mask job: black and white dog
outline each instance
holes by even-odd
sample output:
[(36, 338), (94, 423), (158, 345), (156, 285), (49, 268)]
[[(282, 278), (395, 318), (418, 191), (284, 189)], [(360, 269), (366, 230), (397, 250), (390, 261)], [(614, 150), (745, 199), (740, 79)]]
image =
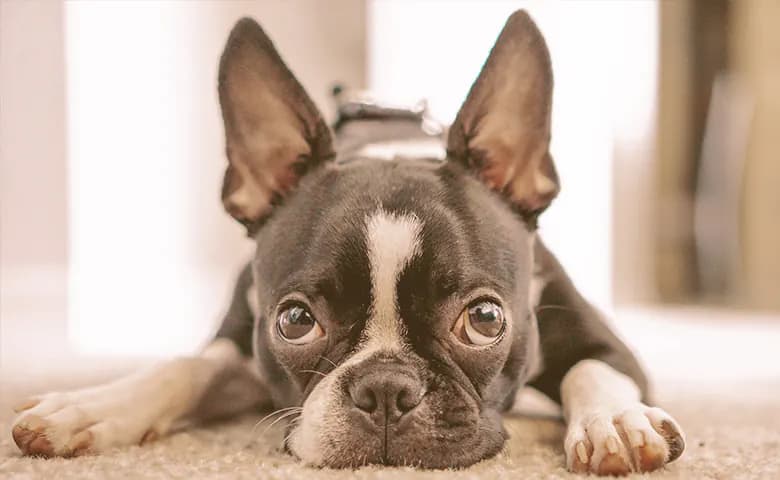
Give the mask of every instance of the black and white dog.
[(536, 219), (558, 193), (558, 179), (549, 153), (552, 83), (551, 63), (543, 37), (525, 11), (511, 15), (447, 135), (440, 156), (421, 146), (437, 142), (418, 115), (401, 115), (367, 107), (342, 116), (333, 135), (307, 95), (280, 58), (264, 31), (251, 19), (240, 20), (231, 33), (220, 62), (219, 89), (229, 160), (221, 195), (226, 210), (244, 225), (257, 244), (256, 256), (238, 279), (233, 301), (215, 340), (199, 356), (177, 359), (99, 387), (35, 397), (20, 405), (12, 434), (23, 454), (68, 457), (146, 441), (165, 433), (180, 421), (224, 416), (259, 407), (283, 409), (292, 416), (286, 448), (303, 461), (314, 466), (353, 467), (367, 463), (416, 465), (429, 468), (464, 467), (499, 453), (507, 436), (501, 416), (522, 386), (531, 385), (562, 405), (568, 428), (563, 445), (570, 471), (612, 474), (656, 470), (680, 456), (685, 445), (679, 425), (661, 409), (647, 406), (647, 382), (635, 358), (578, 292), (536, 234)]

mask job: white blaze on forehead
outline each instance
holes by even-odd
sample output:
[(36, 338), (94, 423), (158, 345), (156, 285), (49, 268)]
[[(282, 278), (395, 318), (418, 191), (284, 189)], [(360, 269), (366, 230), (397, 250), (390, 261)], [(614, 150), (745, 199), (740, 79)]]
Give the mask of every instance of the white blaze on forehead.
[(353, 366), (358, 364), (380, 351), (398, 351), (404, 347), (404, 330), (398, 309), (397, 296), (398, 279), (410, 260), (421, 253), (421, 240), (422, 222), (412, 214), (400, 215), (391, 214), (380, 209), (366, 218), (366, 240), (372, 286), (372, 300), (370, 314), (358, 350), (317, 384), (304, 403), (300, 421), (291, 434), (289, 444), (292, 451), (307, 464), (323, 466), (327, 458), (330, 440), (347, 434), (352, 427), (339, 411), (341, 395), (339, 379)]
[(372, 284), (372, 299), (371, 312), (364, 334), (366, 343), (376, 347), (394, 348), (402, 345), (404, 331), (398, 310), (396, 291), (399, 277), (410, 260), (420, 253), (422, 222), (412, 214), (398, 215), (390, 214), (380, 209), (378, 212), (368, 218), (366, 224), (366, 236)]

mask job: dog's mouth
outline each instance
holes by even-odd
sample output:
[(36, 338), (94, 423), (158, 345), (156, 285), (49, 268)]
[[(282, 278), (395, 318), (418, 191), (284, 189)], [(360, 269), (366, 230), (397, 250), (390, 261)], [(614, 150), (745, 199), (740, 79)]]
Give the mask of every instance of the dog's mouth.
[(482, 409), (473, 399), (463, 394), (462, 390), (451, 384), (436, 385), (425, 393), (418, 403), (401, 415), (396, 412), (367, 412), (356, 407), (349, 395), (336, 396), (327, 384), (336, 384), (333, 380), (325, 379), (323, 389), (315, 389), (305, 403), (299, 418), (289, 424), (284, 450), (313, 466), (336, 468), (358, 468), (366, 465), (409, 466), (427, 469), (463, 468), (495, 455), (500, 451), (507, 437), (499, 414)]
[[(323, 457), (311, 458), (298, 452), (293, 448), (291, 440), (295, 426), (288, 428), (283, 451), (312, 466), (327, 468), (348, 469), (359, 468), (370, 465), (378, 465), (390, 467), (411, 467), (434, 470), (466, 468), (478, 462), (494, 456), (500, 452), (507, 437), (504, 431), (484, 429), (469, 436), (455, 435), (443, 432), (420, 436), (399, 434), (396, 428), (390, 426), (372, 435), (357, 435), (326, 440), (322, 443)], [(432, 437), (437, 440), (447, 439), (447, 442), (431, 442)], [(435, 443), (440, 443), (437, 449)]]

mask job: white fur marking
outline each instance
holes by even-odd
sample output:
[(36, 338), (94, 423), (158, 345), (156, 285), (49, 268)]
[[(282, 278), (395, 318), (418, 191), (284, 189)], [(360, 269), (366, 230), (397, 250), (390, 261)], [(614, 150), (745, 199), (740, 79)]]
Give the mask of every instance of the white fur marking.
[(413, 215), (395, 216), (381, 210), (367, 220), (367, 242), (369, 254), (373, 298), (370, 316), (364, 334), (365, 342), (373, 346), (394, 349), (402, 346), (404, 334), (397, 303), (397, 285), (400, 274), (411, 259), (420, 253), (420, 236), (422, 228), (421, 222)]
[(318, 383), (304, 403), (300, 422), (290, 436), (290, 449), (307, 464), (320, 466), (325, 463), (328, 453), (327, 438), (345, 434), (350, 428), (342, 416), (337, 415), (340, 398), (336, 388), (342, 375), (351, 367), (365, 360), (378, 351), (397, 351), (404, 346), (404, 333), (398, 310), (396, 295), (398, 278), (409, 261), (420, 253), (421, 222), (412, 215), (392, 215), (381, 210), (366, 220), (366, 228), (373, 296), (370, 315), (359, 350)]
[(568, 371), (561, 384), (561, 392), (565, 417), (568, 421), (595, 408), (599, 409), (617, 407), (630, 403), (640, 402), (640, 394), (637, 386), (630, 378), (618, 372), (608, 365), (598, 360), (582, 360)]
[(50, 455), (69, 455), (75, 447), (87, 447), (93, 452), (101, 452), (111, 447), (137, 444), (150, 430), (160, 435), (165, 433), (174, 422), (186, 416), (196, 405), (217, 374), (241, 361), (241, 354), (233, 342), (226, 339), (218, 339), (204, 349), (200, 356), (171, 360), (103, 385), (67, 392), (55, 392), (37, 397), (38, 403), (22, 412), (14, 422), (15, 426), (32, 430), (40, 428), (51, 445)]
[[(581, 361), (571, 368), (561, 382), (561, 393), (564, 416), (567, 421), (567, 431), (564, 443), (568, 469), (573, 470), (575, 459), (593, 473), (602, 473), (602, 460), (609, 455), (618, 455), (631, 470), (639, 470), (634, 449), (641, 447), (661, 453), (666, 462), (669, 458), (670, 450), (665, 438), (659, 433), (663, 421), (670, 422), (682, 434), (674, 419), (661, 409), (649, 407), (640, 402), (640, 390), (632, 380), (601, 361), (590, 359)], [(592, 447), (592, 453), (589, 458), (584, 446), (588, 442)]]
[(400, 348), (402, 343), (394, 342), (389, 345), (374, 340), (366, 343), (355, 353), (331, 372), (321, 381), (315, 387), (304, 403), (300, 421), (290, 436), (289, 444), (291, 451), (307, 464), (314, 466), (324, 466), (328, 452), (327, 439), (346, 434), (353, 427), (347, 423), (343, 416), (338, 414), (341, 410), (341, 398), (337, 388), (343, 375), (352, 367), (371, 357), (375, 352), (392, 348)]

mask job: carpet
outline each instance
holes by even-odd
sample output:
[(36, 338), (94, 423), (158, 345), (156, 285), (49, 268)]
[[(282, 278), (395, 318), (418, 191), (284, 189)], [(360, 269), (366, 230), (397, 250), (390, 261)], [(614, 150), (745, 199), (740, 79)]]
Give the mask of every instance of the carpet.
[[(3, 365), (4, 374), (0, 376), (0, 478), (5, 479), (185, 479), (301, 479), (312, 480), (345, 479), (430, 480), (501, 479), (572, 479), (581, 477), (565, 472), (562, 445), (564, 427), (553, 405), (530, 390), (521, 395), (514, 411), (506, 416), (505, 425), (511, 436), (503, 452), (497, 457), (460, 471), (424, 471), (407, 468), (383, 468), (372, 466), (354, 470), (313, 469), (304, 466), (279, 450), (282, 431), (277, 425), (265, 431), (269, 421), (255, 427), (264, 413), (251, 414), (231, 421), (202, 426), (172, 434), (148, 445), (117, 449), (104, 455), (65, 459), (22, 458), (10, 435), (11, 405), (31, 393), (84, 386), (112, 378), (135, 367), (136, 363), (89, 359), (43, 362), (40, 356), (33, 362)], [(686, 323), (669, 320), (659, 324), (654, 313), (621, 322), (623, 335), (634, 339), (645, 364), (652, 366), (657, 401), (678, 420), (686, 432), (687, 444), (684, 456), (660, 471), (630, 478), (676, 479), (780, 479), (780, 375), (776, 374), (780, 365), (780, 326), (775, 321), (752, 324), (710, 323), (685, 315)]]
[[(231, 421), (201, 426), (174, 434), (147, 445), (118, 449), (107, 454), (69, 459), (41, 459), (21, 457), (8, 433), (13, 416), (10, 407), (15, 391), (26, 394), (29, 390), (4, 384), (0, 419), (0, 478), (27, 479), (97, 479), (120, 478), (167, 479), (173, 478), (256, 479), (421, 479), (537, 479), (578, 478), (565, 472), (562, 445), (564, 428), (553, 409), (530, 391), (522, 395), (515, 410), (506, 416), (505, 424), (511, 436), (504, 451), (497, 457), (460, 471), (420, 471), (408, 468), (389, 468), (367, 467), (351, 471), (306, 468), (279, 450), (282, 429), (275, 426), (267, 430), (268, 421), (256, 427), (263, 414), (247, 415)], [(779, 479), (780, 472), (780, 382), (751, 382), (719, 385), (688, 383), (683, 385), (665, 384), (657, 388), (662, 405), (685, 427), (688, 446), (683, 456), (663, 470), (646, 476), (657, 479), (739, 479), (744, 478)]]

